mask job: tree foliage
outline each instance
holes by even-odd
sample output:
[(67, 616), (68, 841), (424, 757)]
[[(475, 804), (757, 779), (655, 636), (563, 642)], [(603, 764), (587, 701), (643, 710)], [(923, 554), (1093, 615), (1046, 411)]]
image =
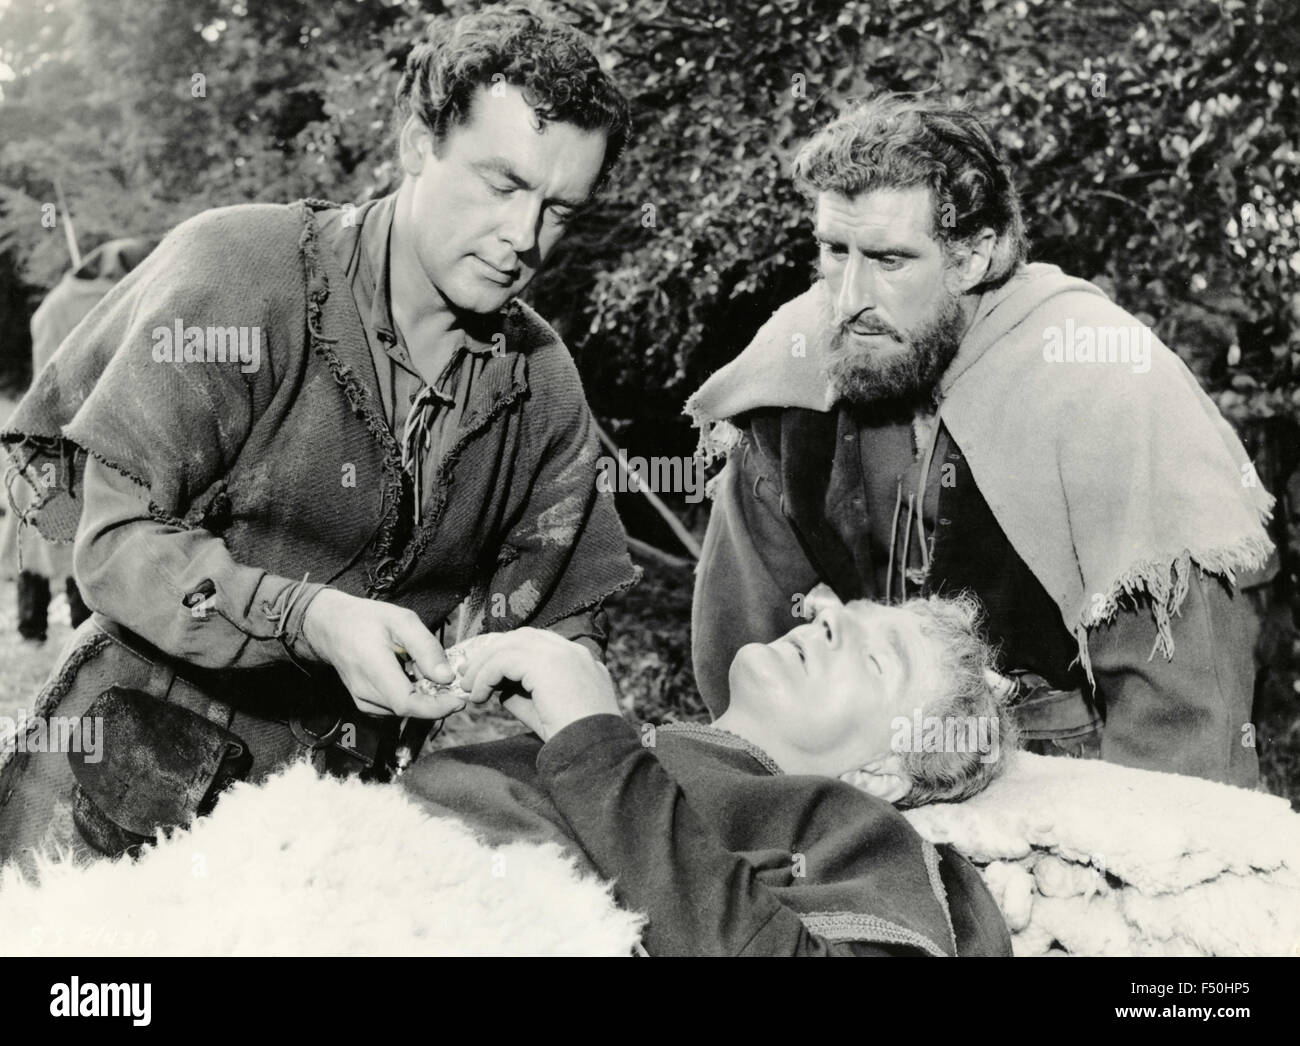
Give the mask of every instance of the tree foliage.
[[(532, 294), (576, 352), (596, 410), (643, 452), (685, 452), (691, 446), (680, 403), (706, 375), (736, 353), (779, 302), (804, 289), (813, 273), (810, 209), (789, 180), (790, 159), (801, 141), (849, 100), (880, 90), (922, 91), (967, 103), (994, 120), (1023, 190), (1034, 256), (1101, 283), (1180, 351), (1236, 419), (1296, 415), (1300, 314), (1299, 82), (1300, 32), (1285, 0), (1065, 0), (779, 0), (750, 4), (703, 0), (558, 0), (548, 8), (592, 35), (634, 102), (637, 136), (609, 193), (578, 226)], [(111, 235), (157, 231), (209, 205), (312, 195), (348, 200), (387, 190), (392, 184), (391, 98), (405, 54), (442, 3), (203, 0), (182, 7), (158, 0), (55, 0), (42, 6), (14, 4), (0, 14), (0, 60), (12, 70), (0, 107), (0, 282), (21, 280), (31, 303), (67, 263), (61, 233), (40, 225), (40, 208), (63, 180), (84, 249)], [(479, 5), (453, 1), (454, 14)]]

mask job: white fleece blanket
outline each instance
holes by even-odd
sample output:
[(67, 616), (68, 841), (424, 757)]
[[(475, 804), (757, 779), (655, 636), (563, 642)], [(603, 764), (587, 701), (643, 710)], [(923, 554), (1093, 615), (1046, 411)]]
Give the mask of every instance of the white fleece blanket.
[(430, 817), (396, 787), (319, 777), (309, 765), (298, 764), (259, 786), (236, 785), (211, 815), (147, 851), (137, 862), (45, 863), (39, 886), (21, 878), (11, 866), (0, 875), (0, 955), (631, 955), (644, 920), (617, 907), (606, 884), (582, 876), (556, 846), (521, 843), (494, 848), (483, 845), (457, 820)]
[[(455, 820), (430, 817), (397, 788), (324, 778), (301, 764), (259, 786), (236, 785), (211, 815), (146, 852), (138, 862), (46, 863), (38, 887), (7, 868), (0, 876), (0, 955), (332, 955), (630, 954), (644, 920), (617, 908), (606, 885), (581, 876), (557, 848), (523, 843), (489, 849)], [(1296, 955), (1300, 944), (1300, 817), (1278, 798), (1187, 777), (1017, 752), (1002, 777), (975, 799), (907, 811), (910, 822), (931, 842), (951, 842), (978, 865), (1006, 917), (1017, 956), (1063, 952), (1080, 955)]]
[(1046, 757), (1017, 752), (1003, 775), (981, 794), (960, 804), (935, 804), (907, 812), (908, 819), (930, 842), (950, 842), (979, 866), (1009, 925), (1016, 955), (1036, 955), (1056, 951), (1082, 955), (1300, 955), (1300, 818), (1282, 798), (1184, 776), (1133, 769), (1096, 761)]

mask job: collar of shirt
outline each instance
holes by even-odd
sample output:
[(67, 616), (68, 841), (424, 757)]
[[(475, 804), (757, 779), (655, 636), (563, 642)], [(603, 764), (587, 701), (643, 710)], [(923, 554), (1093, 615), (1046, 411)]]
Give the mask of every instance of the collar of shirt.
[[(387, 356), (396, 364), (423, 382), (397, 329), (391, 310), (390, 263), (391, 235), (398, 194), (394, 193), (357, 209), (358, 237), (358, 274), (362, 291), (369, 301), (367, 326), (374, 332)], [(485, 342), (464, 331), (461, 344), (432, 386), (432, 394), (446, 403), (453, 402), (459, 370), (458, 364), (464, 353), (491, 354), (494, 347), (491, 342)]]

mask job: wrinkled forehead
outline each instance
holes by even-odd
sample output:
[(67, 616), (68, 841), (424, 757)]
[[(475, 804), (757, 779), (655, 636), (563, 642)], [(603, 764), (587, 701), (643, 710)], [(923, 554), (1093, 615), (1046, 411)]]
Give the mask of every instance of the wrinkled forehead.
[(934, 241), (933, 193), (926, 185), (906, 188), (873, 188), (849, 197), (833, 190), (818, 194), (815, 205), (814, 226), (820, 237), (852, 238), (871, 242), (898, 239), (901, 245), (915, 246), (918, 241)]
[(861, 627), (880, 627), (889, 626), (896, 627), (919, 626), (922, 622), (921, 616), (909, 608), (884, 604), (864, 598), (851, 600), (843, 605), (844, 610), (854, 624)]
[(858, 639), (887, 639), (909, 662), (930, 661), (937, 657), (938, 652), (935, 647), (939, 640), (933, 634), (925, 615), (907, 606), (890, 606), (863, 599), (851, 601), (844, 605), (844, 618)]
[(518, 88), (512, 87), (499, 94), (481, 85), (472, 97), (465, 123), (449, 128), (444, 145), (467, 162), (491, 168), (530, 187), (541, 187), (558, 197), (580, 203), (590, 195), (600, 171), (608, 143), (608, 134), (603, 130), (586, 130), (567, 120), (541, 118)]

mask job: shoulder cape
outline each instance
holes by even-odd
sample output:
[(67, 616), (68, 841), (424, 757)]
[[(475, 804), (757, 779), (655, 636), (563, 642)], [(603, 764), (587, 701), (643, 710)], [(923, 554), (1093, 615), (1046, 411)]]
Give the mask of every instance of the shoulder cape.
[[(1012, 545), (1052, 598), (1078, 641), (1080, 660), (1091, 679), (1086, 633), (1112, 619), (1123, 599), (1147, 599), (1157, 626), (1156, 650), (1172, 658), (1171, 621), (1186, 595), (1193, 566), (1235, 584), (1240, 575), (1265, 567), (1274, 549), (1265, 528), (1274, 500), (1261, 484), (1239, 439), (1182, 361), (1147, 328), (1086, 281), (1065, 276), (1055, 265), (1032, 264), (982, 300), (956, 358), (941, 380), (939, 414), (970, 463), (975, 480)], [(778, 310), (742, 354), (710, 378), (688, 401), (686, 409), (701, 429), (700, 455), (707, 461), (733, 444), (738, 432), (726, 420), (759, 407), (833, 408), (826, 380), (829, 304), (820, 282)]]

